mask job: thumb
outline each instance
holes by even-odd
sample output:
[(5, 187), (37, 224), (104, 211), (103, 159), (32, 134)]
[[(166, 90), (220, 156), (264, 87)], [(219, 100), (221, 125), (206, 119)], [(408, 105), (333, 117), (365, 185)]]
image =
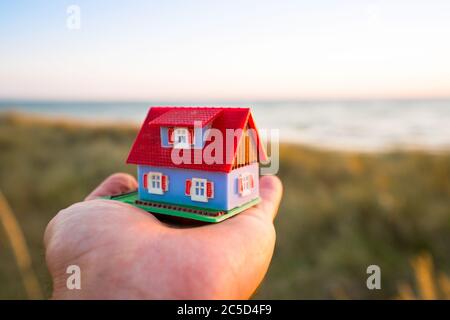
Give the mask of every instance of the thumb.
[(120, 194), (132, 191), (137, 189), (138, 185), (136, 179), (132, 176), (128, 174), (122, 173), (117, 173), (110, 176), (97, 187), (91, 194), (86, 197), (86, 201), (95, 199), (100, 197)]

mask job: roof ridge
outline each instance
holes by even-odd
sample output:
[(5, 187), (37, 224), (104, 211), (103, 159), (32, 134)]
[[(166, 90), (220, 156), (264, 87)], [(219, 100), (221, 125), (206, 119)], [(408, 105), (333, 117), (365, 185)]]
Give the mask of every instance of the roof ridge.
[(155, 106), (150, 106), (150, 108), (169, 109), (169, 108), (172, 109), (236, 109), (249, 110), (252, 108), (248, 107), (244, 107), (226, 106), (188, 106), (172, 106), (168, 105), (164, 106), (158, 105), (153, 105)]

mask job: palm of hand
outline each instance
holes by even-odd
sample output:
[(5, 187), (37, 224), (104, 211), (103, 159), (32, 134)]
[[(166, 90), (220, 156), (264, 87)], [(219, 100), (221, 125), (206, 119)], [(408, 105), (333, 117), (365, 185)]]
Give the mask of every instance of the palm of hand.
[[(231, 299), (249, 298), (262, 280), (270, 263), (275, 243), (275, 233), (272, 221), (276, 214), (281, 196), (281, 185), (278, 179), (271, 177), (262, 177), (260, 193), (263, 200), (261, 204), (221, 223), (197, 227), (178, 228), (165, 224), (152, 215), (142, 210), (122, 203), (106, 200), (92, 200), (100, 196), (128, 191), (137, 188), (136, 181), (130, 175), (118, 174), (109, 178), (92, 193), (85, 202), (78, 203), (60, 212), (49, 224), (45, 233), (46, 257), (48, 267), (53, 279), (54, 291), (53, 298), (109, 299), (123, 298), (140, 299), (208, 299), (212, 298)], [(81, 290), (67, 290), (66, 283), (68, 276), (65, 271), (69, 265), (78, 265), (81, 270)]]

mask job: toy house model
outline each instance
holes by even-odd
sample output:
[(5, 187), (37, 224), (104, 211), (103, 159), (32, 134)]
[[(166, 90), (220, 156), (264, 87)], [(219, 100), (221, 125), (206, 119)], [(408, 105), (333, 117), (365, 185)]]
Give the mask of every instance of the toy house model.
[[(219, 222), (256, 204), (259, 200), (259, 162), (267, 159), (259, 137), (250, 108), (175, 107), (151, 107), (128, 157), (127, 163), (136, 165), (139, 185), (137, 193), (117, 197), (114, 199), (130, 203), (148, 211), (210, 222)], [(212, 160), (207, 158), (207, 154), (212, 155)], [(222, 136), (218, 140), (217, 135)], [(253, 134), (248, 134), (251, 130)]]

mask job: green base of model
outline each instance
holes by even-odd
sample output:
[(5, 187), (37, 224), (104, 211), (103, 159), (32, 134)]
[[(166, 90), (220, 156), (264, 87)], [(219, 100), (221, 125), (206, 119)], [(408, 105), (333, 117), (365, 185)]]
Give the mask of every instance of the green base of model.
[(241, 206), (228, 211), (221, 210), (207, 209), (199, 207), (176, 205), (160, 202), (148, 202), (139, 200), (137, 191), (120, 195), (105, 197), (108, 199), (118, 201), (132, 205), (152, 213), (162, 214), (172, 216), (196, 220), (211, 223), (215, 223), (220, 222), (233, 216), (255, 205), (260, 202), (260, 198), (257, 198)]

